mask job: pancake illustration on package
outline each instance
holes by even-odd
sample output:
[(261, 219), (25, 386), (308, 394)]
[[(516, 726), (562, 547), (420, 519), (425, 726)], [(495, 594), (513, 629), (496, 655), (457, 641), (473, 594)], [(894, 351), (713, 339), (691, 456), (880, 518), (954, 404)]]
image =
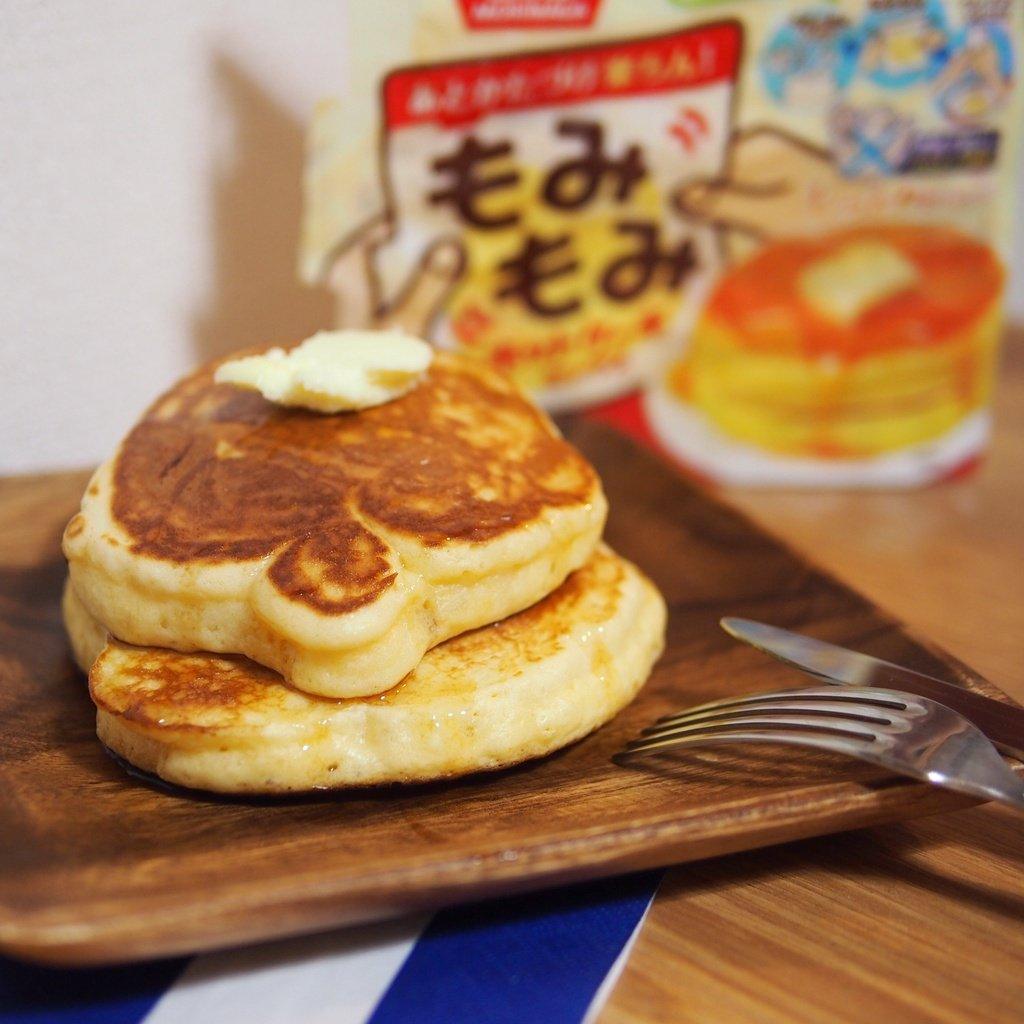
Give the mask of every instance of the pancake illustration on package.
[(785, 240), (768, 245), (720, 279), (684, 358), (668, 372), (663, 389), (648, 396), (648, 409), (665, 444), (695, 466), (711, 460), (748, 481), (760, 471), (774, 478), (787, 473), (797, 484), (834, 474), (910, 472), (915, 459), (921, 472), (955, 466), (974, 445), (982, 426), (975, 416), (989, 398), (999, 333), (998, 308), (1003, 268), (988, 248), (947, 228), (862, 226), (816, 238)]
[[(738, 133), (732, 142), (731, 179), (688, 187), (680, 196), (680, 205), (729, 229), (739, 226), (740, 244), (730, 250), (731, 264), (717, 281), (686, 348), (644, 396), (644, 409), (654, 435), (671, 454), (704, 473), (734, 483), (913, 485), (952, 473), (984, 444), (999, 335), (1005, 269), (992, 247), (961, 227), (927, 222), (928, 207), (949, 187), (940, 177), (908, 194), (898, 176), (875, 171), (843, 175), (839, 153), (773, 130)], [(907, 222), (908, 195), (921, 207), (915, 222)], [(964, 224), (977, 213), (963, 209)]]
[(429, 649), (447, 638), (519, 611), (545, 596), (591, 556), (603, 527), (607, 507), (597, 475), (539, 410), (487, 366), (453, 354), (438, 354), (420, 384), (393, 401), (356, 412), (332, 415), (278, 406), (257, 393), (213, 381), (216, 363), (183, 380), (155, 403), (109, 461), (98, 469), (63, 539), (72, 585), (84, 609), (120, 640), (134, 644), (245, 655), (277, 671), (300, 690), (336, 697), (376, 694), (397, 683)]

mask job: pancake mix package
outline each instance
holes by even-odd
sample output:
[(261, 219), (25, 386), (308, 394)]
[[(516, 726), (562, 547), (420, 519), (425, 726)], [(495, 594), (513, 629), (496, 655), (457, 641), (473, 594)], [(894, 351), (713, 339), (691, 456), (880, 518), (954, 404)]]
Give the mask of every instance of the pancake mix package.
[(348, 95), (320, 103), (311, 128), (300, 274), (335, 291), (342, 326), (394, 323), (499, 367), (555, 411), (611, 402), (604, 414), (626, 423), (702, 474), (727, 482), (852, 486), (911, 486), (955, 473), (976, 460), (987, 437), (1008, 254), (1015, 153), (1022, 111), (1019, 70), (1024, 4), (1008, 0), (414, 0), (383, 4), (352, 2)]

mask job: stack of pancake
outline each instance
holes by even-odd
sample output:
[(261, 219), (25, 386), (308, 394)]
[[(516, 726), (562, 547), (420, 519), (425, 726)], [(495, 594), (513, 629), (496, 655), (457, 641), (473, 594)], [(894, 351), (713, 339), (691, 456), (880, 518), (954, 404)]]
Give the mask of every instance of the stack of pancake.
[[(1000, 305), (1004, 273), (996, 254), (987, 246), (950, 228), (924, 225), (867, 225), (815, 237), (776, 240), (730, 271), (718, 283), (695, 330), (692, 345), (667, 375), (667, 393), (675, 399), (698, 409), (727, 437), (776, 455), (832, 461), (875, 458), (916, 445), (934, 443), (989, 401), (1000, 334)], [(884, 262), (886, 251), (911, 271), (910, 279), (876, 297), (852, 316), (835, 318), (810, 301), (805, 283), (808, 274), (832, 264), (839, 297), (848, 299)], [(654, 427), (669, 447), (677, 447), (671, 418), (660, 416)], [(867, 259), (848, 261), (859, 249)], [(728, 466), (717, 475), (731, 478)]]
[(88, 674), (100, 740), (133, 766), (180, 785), (223, 792), (279, 792), (436, 779), (514, 764), (561, 748), (607, 721), (637, 693), (662, 647), (666, 611), (659, 594), (637, 569), (600, 543), (607, 505), (594, 469), (559, 434), (544, 415), (496, 373), (462, 357), (438, 353), (419, 386), (385, 405), (332, 415), (276, 405), (257, 393), (214, 382), (214, 364), (179, 383), (153, 405), (91, 482), (63, 541), (70, 568), (63, 609), (76, 660)]

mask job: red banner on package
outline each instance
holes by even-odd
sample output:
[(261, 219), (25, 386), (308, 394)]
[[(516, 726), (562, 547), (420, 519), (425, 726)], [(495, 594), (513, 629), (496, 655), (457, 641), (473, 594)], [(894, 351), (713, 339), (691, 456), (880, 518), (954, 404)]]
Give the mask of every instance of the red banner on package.
[(742, 30), (738, 22), (728, 21), (661, 36), (564, 51), (495, 58), (396, 70), (384, 82), (385, 123), (391, 129), (420, 124), (464, 125), (491, 114), (547, 105), (563, 105), (595, 99), (644, 95), (720, 82), (735, 77), (741, 52)]

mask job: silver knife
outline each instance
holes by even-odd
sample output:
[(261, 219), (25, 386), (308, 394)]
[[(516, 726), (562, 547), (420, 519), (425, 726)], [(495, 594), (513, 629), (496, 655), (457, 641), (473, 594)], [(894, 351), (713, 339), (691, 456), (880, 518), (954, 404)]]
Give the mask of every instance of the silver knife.
[(817, 639), (747, 619), (728, 617), (720, 621), (722, 628), (732, 636), (780, 660), (829, 683), (843, 685), (874, 686), (905, 691), (927, 697), (961, 713), (981, 729), (1001, 751), (1024, 761), (1024, 708), (998, 701), (937, 678), (858, 652)]

